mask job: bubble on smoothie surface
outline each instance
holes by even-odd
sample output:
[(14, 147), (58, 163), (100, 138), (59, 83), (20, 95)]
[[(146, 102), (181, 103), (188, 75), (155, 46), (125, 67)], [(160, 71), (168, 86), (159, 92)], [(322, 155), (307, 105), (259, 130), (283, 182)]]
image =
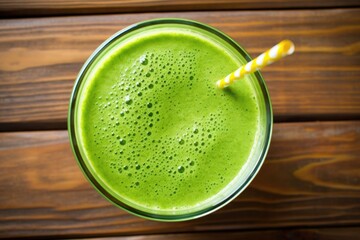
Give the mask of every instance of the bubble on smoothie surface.
[(148, 60), (146, 55), (142, 55), (139, 60), (142, 65), (147, 65), (148, 64)]

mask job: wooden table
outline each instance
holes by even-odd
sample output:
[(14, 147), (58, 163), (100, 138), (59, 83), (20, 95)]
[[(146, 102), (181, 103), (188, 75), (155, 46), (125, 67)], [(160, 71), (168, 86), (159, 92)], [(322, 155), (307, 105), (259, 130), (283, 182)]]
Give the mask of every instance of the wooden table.
[[(213, 0), (169, 1), (141, 0), (89, 1), (0, 0), (0, 232), (0, 238), (46, 237), (53, 238), (79, 238), (124, 236), (128, 239), (313, 239), (360, 239), (360, 0), (303, 1), (247, 0)], [(194, 19), (211, 25), (225, 32), (245, 47), (253, 57), (285, 38), (292, 39), (296, 45), (296, 54), (267, 68), (263, 72), (272, 98), (275, 125), (271, 145), (266, 161), (258, 175), (245, 192), (221, 210), (197, 220), (178, 223), (163, 223), (145, 220), (131, 215), (117, 208), (102, 198), (84, 178), (71, 152), (66, 127), (68, 102), (75, 77), (85, 60), (98, 45), (115, 32), (135, 22), (158, 17), (176, 17)]]

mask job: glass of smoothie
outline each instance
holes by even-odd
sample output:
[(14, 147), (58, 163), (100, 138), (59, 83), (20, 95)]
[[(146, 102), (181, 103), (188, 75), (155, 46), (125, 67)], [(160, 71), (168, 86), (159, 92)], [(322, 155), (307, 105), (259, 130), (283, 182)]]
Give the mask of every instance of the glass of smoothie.
[(264, 81), (259, 72), (247, 75), (241, 80), (225, 89), (219, 89), (215, 86), (217, 81), (251, 60), (246, 51), (227, 35), (205, 24), (183, 19), (156, 19), (136, 24), (120, 31), (101, 44), (85, 63), (77, 78), (70, 101), (68, 120), (68, 128), (73, 152), (83, 173), (98, 192), (115, 205), (131, 213), (144, 218), (161, 221), (182, 221), (197, 218), (208, 214), (227, 204), (244, 190), (255, 176), (263, 162), (269, 146), (272, 130), (272, 110), (268, 92)]

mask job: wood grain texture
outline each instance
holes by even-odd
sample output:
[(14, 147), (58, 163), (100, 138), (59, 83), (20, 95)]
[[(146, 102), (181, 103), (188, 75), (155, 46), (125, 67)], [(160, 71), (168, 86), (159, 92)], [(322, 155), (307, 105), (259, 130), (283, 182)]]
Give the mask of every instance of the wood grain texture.
[(161, 223), (142, 219), (131, 215), (110, 204), (95, 191), (85, 179), (77, 165), (71, 152), (66, 131), (55, 131), (0, 133), (0, 237), (5, 238), (11, 237), (40, 236), (77, 237), (113, 235), (133, 235), (194, 232), (261, 229), (283, 227), (307, 227), (360, 225), (360, 121), (338, 122), (290, 123), (275, 124), (271, 146), (265, 163), (256, 178), (242, 194), (224, 208), (208, 216), (196, 220), (178, 223)]
[(140, 0), (108, 0), (104, 1), (92, 0), (65, 0), (57, 1), (35, 0), (0, 0), (0, 17), (18, 17), (41, 16), (67, 15), (74, 14), (88, 14), (111, 13), (138, 12), (178, 11), (211, 10), (261, 9), (303, 8), (324, 7), (351, 7), (360, 6), (359, 0), (344, 0), (340, 1), (334, 0), (330, 0), (326, 1), (322, 0), (259, 0), (254, 1), (250, 0), (224, 0), (220, 1), (216, 0)]
[(114, 237), (94, 238), (90, 238), (93, 240), (146, 240), (189, 240), (216, 239), (237, 240), (241, 239), (262, 240), (332, 240), (347, 239), (356, 240), (360, 240), (360, 227), (350, 227), (348, 228), (331, 228), (309, 229), (287, 229), (247, 231), (223, 232), (209, 232), (197, 233), (175, 234), (150, 235), (136, 236)]
[(265, 68), (262, 73), (267, 82), (273, 104), (275, 121), (299, 120), (360, 119), (360, 23), (360, 9), (343, 9), (338, 10), (266, 11), (251, 11), (168, 13), (111, 15), (105, 16), (71, 17), (17, 20), (0, 20), (0, 130), (15, 130), (19, 128), (52, 129), (65, 129), (68, 103), (74, 80), (83, 63), (100, 43), (117, 31), (135, 22), (158, 17), (176, 17), (193, 19), (207, 23), (227, 33), (247, 49), (251, 55), (255, 56), (285, 38), (292, 39), (296, 45), (296, 54)]

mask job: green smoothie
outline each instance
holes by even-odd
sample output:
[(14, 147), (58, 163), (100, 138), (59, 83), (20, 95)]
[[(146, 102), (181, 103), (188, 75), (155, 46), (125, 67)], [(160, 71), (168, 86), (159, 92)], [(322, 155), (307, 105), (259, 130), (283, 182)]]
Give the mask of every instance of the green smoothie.
[(242, 80), (225, 90), (217, 89), (215, 84), (217, 80), (225, 76), (247, 62), (243, 57), (200, 32), (174, 26), (163, 28), (156, 28), (139, 32), (123, 40), (110, 44), (92, 64), (84, 77), (85, 81), (78, 96), (77, 111), (75, 121), (82, 158), (88, 172), (107, 193), (110, 200), (115, 199), (135, 209), (152, 214), (169, 215), (187, 214), (211, 207), (234, 192), (241, 179), (248, 171), (245, 166), (257, 150), (263, 132), (260, 110), (264, 100), (260, 97), (253, 83), (257, 80), (254, 75), (249, 75)]

